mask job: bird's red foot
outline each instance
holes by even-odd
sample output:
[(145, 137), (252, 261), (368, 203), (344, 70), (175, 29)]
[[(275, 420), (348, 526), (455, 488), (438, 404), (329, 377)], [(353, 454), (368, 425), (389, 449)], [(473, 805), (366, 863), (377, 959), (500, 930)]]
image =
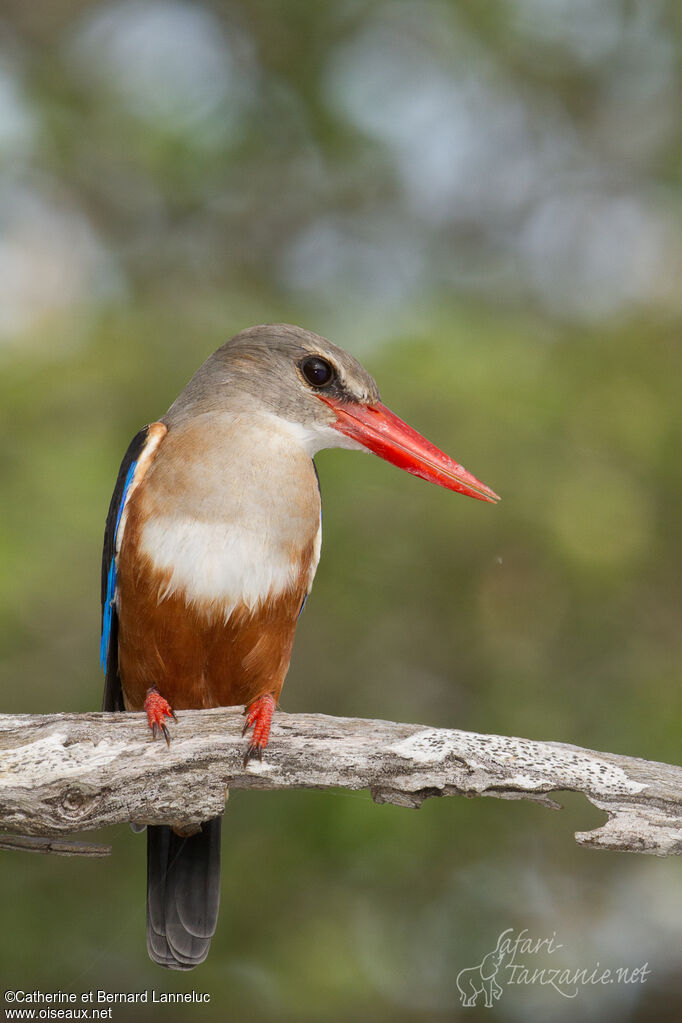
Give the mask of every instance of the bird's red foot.
[(243, 736), (252, 725), (253, 732), (244, 757), (244, 766), (246, 767), (250, 759), (256, 757), (261, 761), (263, 751), (269, 740), (272, 716), (277, 704), (272, 694), (265, 694), (257, 699), (245, 709), (246, 721), (242, 732)]
[(161, 695), (156, 687), (153, 686), (148, 689), (143, 707), (146, 712), (149, 726), (152, 731), (154, 739), (158, 736), (160, 730), (163, 734), (168, 746), (170, 746), (170, 735), (165, 720), (166, 717), (171, 718), (177, 722), (177, 718), (172, 708), (166, 699)]

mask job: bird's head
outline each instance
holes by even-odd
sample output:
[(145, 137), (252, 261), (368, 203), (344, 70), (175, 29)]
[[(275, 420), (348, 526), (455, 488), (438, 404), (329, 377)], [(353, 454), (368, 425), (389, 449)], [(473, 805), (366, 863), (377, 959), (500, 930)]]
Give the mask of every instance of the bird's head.
[(312, 455), (322, 448), (345, 447), (368, 450), (412, 474), (446, 488), (494, 504), (499, 496), (383, 405), (374, 379), (349, 353), (324, 338), (298, 327), (282, 324), (256, 326), (242, 331), (218, 349), (200, 368), (164, 418), (169, 426), (200, 414), (225, 413), (237, 416), (274, 416), (286, 423), (295, 438)]

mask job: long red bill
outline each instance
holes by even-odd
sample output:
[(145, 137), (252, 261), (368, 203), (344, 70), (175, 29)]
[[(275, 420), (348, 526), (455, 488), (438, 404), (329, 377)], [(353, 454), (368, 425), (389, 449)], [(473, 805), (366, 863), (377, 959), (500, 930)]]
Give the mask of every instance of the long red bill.
[(323, 395), (318, 395), (337, 415), (337, 421), (333, 424), (334, 428), (358, 442), (387, 461), (412, 474), (443, 487), (486, 502), (494, 503), (500, 499), (494, 491), (480, 481), (459, 464), (432, 444), (380, 402), (369, 405), (342, 402)]

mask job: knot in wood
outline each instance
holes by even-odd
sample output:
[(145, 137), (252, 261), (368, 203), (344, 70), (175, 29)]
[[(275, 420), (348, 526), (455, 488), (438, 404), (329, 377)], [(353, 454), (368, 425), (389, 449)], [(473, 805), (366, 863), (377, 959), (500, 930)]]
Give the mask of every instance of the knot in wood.
[(82, 820), (90, 810), (94, 801), (93, 797), (76, 787), (72, 787), (65, 792), (61, 800), (61, 807), (62, 815), (72, 821)]

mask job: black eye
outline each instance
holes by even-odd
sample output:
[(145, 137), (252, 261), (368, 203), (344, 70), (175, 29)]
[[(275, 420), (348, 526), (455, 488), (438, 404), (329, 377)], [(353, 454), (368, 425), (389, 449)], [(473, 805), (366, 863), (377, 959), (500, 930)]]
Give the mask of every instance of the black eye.
[(300, 365), (301, 372), (307, 381), (312, 385), (316, 387), (325, 387), (331, 382), (334, 376), (334, 369), (332, 365), (324, 359), (317, 356), (311, 356), (304, 359)]

